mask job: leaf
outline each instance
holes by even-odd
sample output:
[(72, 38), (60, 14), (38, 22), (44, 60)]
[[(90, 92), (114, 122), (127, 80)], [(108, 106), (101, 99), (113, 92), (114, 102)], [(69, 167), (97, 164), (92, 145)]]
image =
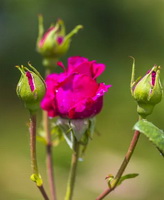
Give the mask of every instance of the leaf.
[[(135, 173), (131, 173), (133, 174), (127, 174), (121, 177), (117, 184), (116, 185), (117, 186), (118, 186), (125, 180), (137, 177), (139, 174)], [(105, 179), (107, 180), (109, 188), (112, 188), (114, 186), (115, 187), (115, 184), (117, 180), (118, 179), (114, 178), (115, 177), (111, 174), (109, 174)]]
[(111, 174), (110, 174), (104, 179), (106, 179), (108, 184), (109, 188), (111, 188), (111, 184), (114, 179), (114, 176)]
[(148, 120), (140, 120), (134, 125), (134, 129), (140, 131), (142, 133), (155, 145), (162, 155), (163, 157), (164, 155), (164, 134), (163, 130), (161, 130), (153, 124), (152, 123), (147, 121)]
[(131, 174), (127, 174), (121, 177), (117, 185), (118, 186), (119, 185), (125, 180), (137, 177), (139, 174), (138, 173), (135, 173)]

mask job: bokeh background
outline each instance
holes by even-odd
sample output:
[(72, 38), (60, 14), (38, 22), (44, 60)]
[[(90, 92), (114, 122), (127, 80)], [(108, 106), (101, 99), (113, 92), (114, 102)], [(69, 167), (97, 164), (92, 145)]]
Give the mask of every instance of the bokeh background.
[[(135, 56), (137, 69), (135, 74), (138, 76), (142, 75), (155, 64), (161, 65), (161, 80), (163, 83), (164, 77), (163, 67), (164, 63), (164, 0), (140, 0), (136, 1), (126, 0), (93, 0), (88, 1), (82, 0), (0, 0), (0, 74), (0, 88), (1, 94), (0, 101), (1, 110), (0, 115), (0, 200), (38, 200), (42, 199), (39, 192), (29, 178), (31, 172), (29, 156), (29, 137), (27, 125), (28, 119), (28, 113), (24, 108), (22, 104), (15, 94), (15, 88), (21, 73), (13, 66), (22, 64), (26, 65), (29, 60), (43, 75), (44, 70), (41, 63), (41, 57), (35, 50), (35, 46), (38, 29), (38, 23), (37, 18), (38, 14), (43, 14), (46, 28), (48, 28), (51, 22), (55, 22), (57, 18), (62, 18), (65, 22), (68, 32), (78, 24), (82, 24), (85, 27), (73, 38), (70, 50), (61, 60), (66, 64), (68, 56), (80, 55), (107, 65), (106, 71), (98, 80), (114, 85), (105, 96), (103, 110), (97, 117), (97, 121), (96, 128), (101, 135), (95, 135), (88, 148), (83, 162), (79, 163), (77, 182), (74, 198), (76, 200), (89, 200), (93, 199), (107, 187), (106, 181), (103, 179), (110, 173), (115, 174), (122, 161), (131, 139), (133, 133), (132, 128), (137, 119), (136, 109), (136, 105), (130, 94), (129, 87), (132, 60), (128, 56)], [(152, 144), (142, 135), (131, 161), (125, 172), (131, 172), (140, 173), (139, 177), (125, 182), (108, 197), (105, 199), (120, 200), (164, 200), (164, 167), (163, 158)], [(66, 143), (64, 142), (59, 146), (54, 149), (54, 157), (56, 181), (59, 200), (64, 199), (64, 196), (70, 161), (71, 152)], [(163, 100), (155, 109), (149, 120), (164, 130), (163, 116), (164, 106)], [(43, 145), (38, 142), (38, 156), (41, 174), (43, 176), (46, 188), (48, 189), (46, 178), (45, 163), (45, 150)]]

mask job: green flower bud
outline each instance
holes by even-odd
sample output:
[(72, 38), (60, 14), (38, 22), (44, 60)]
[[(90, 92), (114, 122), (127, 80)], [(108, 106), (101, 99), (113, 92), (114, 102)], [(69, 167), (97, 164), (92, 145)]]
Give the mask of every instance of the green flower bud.
[(160, 73), (160, 66), (155, 66), (142, 78), (140, 78), (131, 85), (131, 91), (132, 95), (137, 102), (138, 105), (137, 110), (138, 114), (145, 118), (146, 116), (151, 114), (155, 105), (161, 101), (163, 92), (161, 84), (159, 75)]
[(43, 20), (42, 16), (39, 16), (39, 33), (37, 41), (37, 51), (45, 57), (48, 58), (58, 58), (60, 57), (67, 52), (70, 46), (71, 38), (72, 36), (78, 32), (78, 30), (82, 28), (82, 26), (80, 25), (76, 26), (70, 33), (66, 35), (65, 32), (65, 27), (64, 23), (60, 18), (57, 22), (56, 25), (51, 25), (49, 29), (44, 34)]
[(40, 102), (42, 99), (45, 93), (46, 87), (43, 79), (37, 70), (29, 64), (29, 66), (33, 71), (30, 70), (22, 65), (20, 66), (16, 66), (20, 71), (21, 72), (21, 76), (19, 81), (17, 85), (16, 91), (18, 96), (24, 103), (26, 108), (31, 112), (36, 112), (40, 107)]

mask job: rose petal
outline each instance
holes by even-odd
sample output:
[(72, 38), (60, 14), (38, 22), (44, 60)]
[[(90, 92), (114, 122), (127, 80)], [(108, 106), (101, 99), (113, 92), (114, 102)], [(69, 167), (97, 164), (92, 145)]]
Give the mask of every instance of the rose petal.
[(75, 57), (70, 57), (68, 60), (68, 71), (73, 71), (73, 69), (74, 69), (81, 64), (88, 61), (88, 59), (83, 57), (77, 56), (73, 56)]
[(83, 63), (78, 65), (74, 68), (71, 68), (68, 72), (69, 74), (73, 73), (77, 73), (85, 75), (92, 77), (93, 77), (92, 68), (91, 69), (92, 65), (91, 62), (83, 62)]
[(29, 70), (27, 73), (26, 71), (26, 77), (28, 78), (28, 82), (31, 90), (33, 92), (35, 89), (35, 85), (34, 80), (32, 74), (31, 72), (30, 74)]
[(100, 63), (96, 63), (96, 61), (87, 61), (89, 60), (82, 57), (76, 56), (78, 57), (73, 57), (69, 58), (68, 63), (69, 61), (68, 69), (68, 73), (72, 73), (74, 72), (87, 75), (90, 76), (95, 79), (96, 78), (100, 75), (102, 74), (102, 73), (105, 69), (105, 65)]
[(100, 82), (99, 87), (95, 96), (92, 98), (94, 101), (99, 98), (99, 97), (104, 95), (104, 93), (108, 91), (108, 89), (113, 85), (105, 85), (104, 83), (101, 83)]
[(102, 108), (103, 104), (103, 96), (102, 96), (98, 98), (94, 101), (92, 99), (88, 98), (82, 101), (77, 104), (76, 105), (76, 106), (70, 109), (68, 114), (69, 118), (73, 119), (77, 119), (90, 118), (94, 116), (100, 112)]
[(58, 36), (56, 39), (57, 43), (60, 45), (63, 43), (64, 37), (62, 36)]
[(156, 72), (154, 71), (153, 70), (151, 76), (152, 74), (152, 86), (156, 85), (155, 84), (156, 76)]
[(60, 61), (58, 61), (57, 64), (59, 66), (65, 71), (66, 71), (64, 64)]
[(92, 65), (93, 77), (94, 79), (101, 75), (105, 69), (105, 65), (103, 64), (94, 62)]
[[(89, 98), (95, 95), (99, 86), (100, 85), (96, 83), (96, 81), (89, 77), (84, 75), (75, 74), (71, 74), (73, 75), (70, 75), (66, 82), (63, 85), (63, 86), (58, 89), (58, 94), (57, 92), (56, 96), (59, 112), (62, 113), (68, 113), (68, 109), (69, 110), (74, 107), (76, 107), (76, 105), (81, 106), (81, 101), (85, 101), (85, 99)], [(81, 109), (83, 108), (79, 108), (77, 109)], [(89, 84), (89, 88), (88, 86)]]
[(40, 46), (38, 47), (42, 47), (43, 46), (45, 41), (47, 37), (52, 31), (56, 31), (56, 28), (54, 27), (50, 27), (47, 32), (43, 35), (42, 39), (40, 40), (38, 45)]

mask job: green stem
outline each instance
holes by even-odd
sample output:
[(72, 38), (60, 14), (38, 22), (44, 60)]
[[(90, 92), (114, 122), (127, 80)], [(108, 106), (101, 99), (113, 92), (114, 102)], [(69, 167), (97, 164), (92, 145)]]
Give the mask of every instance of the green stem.
[(44, 199), (45, 200), (49, 200), (48, 196), (47, 195), (43, 186), (42, 184), (41, 186), (37, 186), (41, 193)]
[(39, 173), (38, 174), (38, 169), (36, 155), (36, 115), (34, 114), (30, 114), (30, 125), (29, 129), (30, 135), (30, 142), (31, 158), (31, 166), (33, 171), (33, 175), (34, 174), (38, 175)]
[(72, 154), (71, 166), (68, 180), (67, 187), (66, 191), (65, 200), (72, 200), (75, 183), (76, 175), (78, 161), (79, 155), (79, 149), (80, 145), (78, 141), (77, 142), (76, 138), (74, 138), (74, 150)]
[(53, 71), (54, 71), (55, 68), (58, 60), (56, 59), (58, 58), (48, 57), (44, 57), (42, 63), (43, 65), (46, 69), (45, 75), (47, 75)]
[(31, 177), (31, 178), (35, 183), (36, 181), (36, 184), (44, 199), (45, 200), (49, 200), (48, 196), (47, 195), (43, 186), (43, 183), (41, 177), (39, 173), (37, 162), (36, 149), (36, 114), (30, 113), (30, 124), (29, 128), (30, 136), (30, 145), (31, 161), (31, 165), (33, 173)]
[(129, 147), (124, 159), (114, 179), (111, 184), (111, 187), (107, 189), (101, 194), (95, 199), (97, 200), (101, 200), (111, 192), (115, 189), (119, 181), (127, 166), (134, 151), (140, 135), (140, 132), (138, 131), (134, 131), (134, 134)]

